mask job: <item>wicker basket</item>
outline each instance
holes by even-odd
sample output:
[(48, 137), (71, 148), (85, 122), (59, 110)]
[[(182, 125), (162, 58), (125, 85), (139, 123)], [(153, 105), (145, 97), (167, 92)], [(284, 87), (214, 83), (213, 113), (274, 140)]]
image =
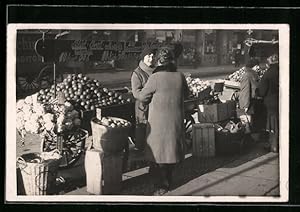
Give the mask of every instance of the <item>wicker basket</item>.
[[(27, 195), (41, 195), (52, 194), (54, 191), (54, 187), (58, 168), (60, 163), (60, 159), (52, 159), (42, 160), (41, 154), (37, 153), (29, 153), (23, 155), (17, 159), (17, 166), (21, 172), (21, 176), (26, 196)], [(53, 154), (57, 154), (54, 151)]]

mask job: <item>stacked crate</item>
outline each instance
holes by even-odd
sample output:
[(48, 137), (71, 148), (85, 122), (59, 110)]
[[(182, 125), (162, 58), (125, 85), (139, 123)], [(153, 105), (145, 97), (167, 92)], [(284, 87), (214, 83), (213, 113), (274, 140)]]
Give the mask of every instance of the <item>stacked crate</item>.
[(198, 105), (198, 117), (199, 123), (193, 124), (193, 147), (192, 152), (193, 156), (200, 157), (212, 157), (216, 155), (217, 142), (216, 139), (217, 137), (215, 129), (215, 124), (228, 120), (236, 116), (236, 105), (234, 101), (228, 101), (224, 103), (217, 103), (209, 105)]

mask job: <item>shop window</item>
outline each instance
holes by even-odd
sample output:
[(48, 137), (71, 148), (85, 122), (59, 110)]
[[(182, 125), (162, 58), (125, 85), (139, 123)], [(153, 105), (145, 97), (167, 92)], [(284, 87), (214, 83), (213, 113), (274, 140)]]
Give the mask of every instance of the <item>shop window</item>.
[(215, 54), (216, 52), (216, 34), (215, 30), (205, 30), (205, 46), (204, 50), (205, 54)]

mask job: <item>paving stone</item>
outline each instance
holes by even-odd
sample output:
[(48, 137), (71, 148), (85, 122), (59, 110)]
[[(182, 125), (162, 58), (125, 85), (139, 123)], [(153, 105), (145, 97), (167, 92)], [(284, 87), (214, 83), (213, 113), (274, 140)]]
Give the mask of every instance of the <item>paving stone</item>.
[(258, 178), (265, 179), (274, 180), (278, 180), (279, 178), (279, 167), (278, 165), (266, 164), (258, 166), (254, 163), (250, 163), (253, 165), (245, 167), (243, 166), (231, 169), (229, 168), (221, 168), (217, 170), (217, 171), (229, 173), (237, 173), (242, 176)]
[(231, 175), (227, 173), (213, 172), (215, 173), (210, 173), (202, 176), (183, 186), (165, 195), (176, 196), (186, 196), (184, 195), (193, 196), (253, 196), (261, 196), (274, 187), (278, 184), (278, 181), (259, 179), (250, 177), (238, 176)]

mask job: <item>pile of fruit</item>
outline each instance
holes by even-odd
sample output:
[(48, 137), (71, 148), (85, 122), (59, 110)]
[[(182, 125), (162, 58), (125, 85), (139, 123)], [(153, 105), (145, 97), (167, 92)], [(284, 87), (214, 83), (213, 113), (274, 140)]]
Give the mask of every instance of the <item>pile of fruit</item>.
[(193, 95), (194, 97), (198, 97), (199, 93), (203, 91), (209, 87), (210, 87), (210, 83), (211, 82), (202, 80), (199, 78), (192, 78), (191, 76), (187, 76), (186, 79), (189, 89)]
[(97, 123), (104, 126), (112, 128), (127, 127), (131, 126), (131, 123), (128, 121), (123, 119), (119, 119), (108, 117), (102, 117), (101, 120), (97, 119), (96, 120)]
[(71, 102), (76, 108), (80, 108), (86, 110), (94, 110), (95, 108), (99, 108), (111, 105), (124, 104), (131, 101), (130, 97), (126, 99), (122, 97), (122, 95), (117, 92), (108, 89), (102, 86), (98, 80), (89, 79), (88, 77), (81, 74), (73, 74), (67, 76), (61, 83), (57, 84), (56, 89), (54, 85), (50, 86), (52, 88), (42, 89), (38, 92), (38, 101), (42, 103), (46, 103), (54, 99), (54, 91), (58, 92), (62, 91), (67, 101)]
[(24, 99), (17, 101), (16, 112), (17, 116), (16, 123), (16, 128), (21, 134), (23, 138), (26, 133), (40, 134), (41, 136), (52, 135), (56, 133), (57, 131), (62, 132), (68, 130), (72, 130), (79, 127), (81, 123), (81, 121), (79, 117), (79, 113), (75, 110), (73, 106), (70, 102), (66, 102), (62, 105), (54, 104), (42, 104), (37, 101), (38, 94), (33, 94), (35, 95), (28, 96)]
[(245, 73), (245, 67), (243, 67), (241, 68), (228, 76), (228, 79), (231, 81), (240, 82), (244, 73)]
[[(239, 82), (241, 81), (242, 77), (245, 72), (245, 67), (243, 67), (241, 68), (228, 76), (228, 79), (232, 81)], [(261, 79), (266, 71), (267, 71), (267, 69), (263, 69), (258, 66), (259, 65), (257, 65), (252, 68), (258, 75), (259, 79)]]

